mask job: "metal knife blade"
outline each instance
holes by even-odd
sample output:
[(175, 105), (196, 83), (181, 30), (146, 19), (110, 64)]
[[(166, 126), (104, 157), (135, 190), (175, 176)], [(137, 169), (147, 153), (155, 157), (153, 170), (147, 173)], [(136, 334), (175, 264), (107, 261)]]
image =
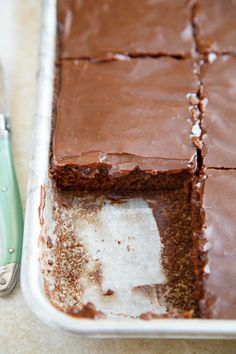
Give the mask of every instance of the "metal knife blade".
[(3, 113), (5, 112), (4, 101), (5, 103), (5, 92), (4, 87), (3, 70), (1, 64), (0, 66), (0, 112)]
[[(7, 114), (6, 99), (6, 94), (4, 77), (3, 70), (1, 63), (0, 64), (0, 112), (3, 116), (4, 115), (5, 124), (5, 128), (8, 130), (10, 130), (10, 118), (8, 112)], [(1, 125), (0, 129), (2, 128), (3, 120), (2, 118), (0, 123)]]

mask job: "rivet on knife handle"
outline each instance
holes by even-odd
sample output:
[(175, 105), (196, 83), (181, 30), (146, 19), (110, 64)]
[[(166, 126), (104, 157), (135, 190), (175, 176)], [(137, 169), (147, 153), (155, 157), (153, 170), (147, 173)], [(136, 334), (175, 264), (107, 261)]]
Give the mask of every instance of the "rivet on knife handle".
[(12, 156), (10, 138), (10, 134), (7, 128), (7, 121), (3, 114), (0, 114), (0, 297), (9, 294), (13, 289), (16, 283), (19, 271), (19, 267), (21, 255), (23, 228), (23, 216), (19, 192)]

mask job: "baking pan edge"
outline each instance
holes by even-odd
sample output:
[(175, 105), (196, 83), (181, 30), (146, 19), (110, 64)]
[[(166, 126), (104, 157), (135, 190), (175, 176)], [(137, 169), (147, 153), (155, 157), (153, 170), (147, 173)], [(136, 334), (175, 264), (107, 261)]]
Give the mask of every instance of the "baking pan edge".
[(41, 230), (41, 226), (39, 220), (38, 210), (40, 203), (40, 192), (41, 186), (48, 183), (48, 161), (50, 141), (52, 107), (53, 85), (54, 62), (56, 33), (56, 0), (43, 0), (42, 5), (42, 15), (41, 38), (39, 57), (39, 65), (37, 91), (36, 111), (33, 123), (32, 142), (32, 153), (29, 174), (25, 221), (24, 238), (21, 275), (21, 284), (24, 296), (32, 311), (44, 322), (54, 328), (68, 331), (82, 336), (105, 337), (126, 337), (159, 338), (236, 338), (236, 320), (214, 320), (188, 319), (184, 320), (178, 319), (162, 319), (149, 321), (137, 320), (84, 320), (73, 318), (59, 311), (50, 304), (43, 292), (42, 277), (38, 260), (40, 251), (38, 245), (38, 240)]

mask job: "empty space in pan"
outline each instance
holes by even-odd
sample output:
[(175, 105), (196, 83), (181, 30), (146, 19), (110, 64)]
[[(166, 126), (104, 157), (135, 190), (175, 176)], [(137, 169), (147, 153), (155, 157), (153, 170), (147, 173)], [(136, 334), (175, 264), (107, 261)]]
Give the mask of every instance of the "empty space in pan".
[(193, 266), (191, 260), (191, 219), (190, 196), (183, 190), (156, 192), (134, 195), (119, 195), (62, 191), (51, 186), (45, 188), (45, 204), (41, 216), (43, 220), (48, 220), (43, 224), (40, 242), (42, 248), (41, 257), (41, 266), (44, 278), (44, 286), (46, 294), (51, 303), (62, 311), (67, 312), (76, 309), (81, 309), (84, 303), (91, 302), (108, 317), (124, 317), (135, 318), (146, 312), (165, 313), (170, 309), (181, 311), (193, 309), (194, 303)]

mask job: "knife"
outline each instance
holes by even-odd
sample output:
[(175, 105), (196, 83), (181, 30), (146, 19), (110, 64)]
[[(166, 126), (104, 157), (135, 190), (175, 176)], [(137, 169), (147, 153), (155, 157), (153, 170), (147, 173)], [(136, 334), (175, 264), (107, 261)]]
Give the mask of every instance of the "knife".
[(13, 161), (11, 145), (10, 121), (6, 110), (4, 96), (4, 84), (2, 68), (0, 64), (0, 297), (8, 295), (14, 288), (17, 282), (19, 275), (22, 245), (23, 231), (23, 216), (19, 190), (16, 177)]

